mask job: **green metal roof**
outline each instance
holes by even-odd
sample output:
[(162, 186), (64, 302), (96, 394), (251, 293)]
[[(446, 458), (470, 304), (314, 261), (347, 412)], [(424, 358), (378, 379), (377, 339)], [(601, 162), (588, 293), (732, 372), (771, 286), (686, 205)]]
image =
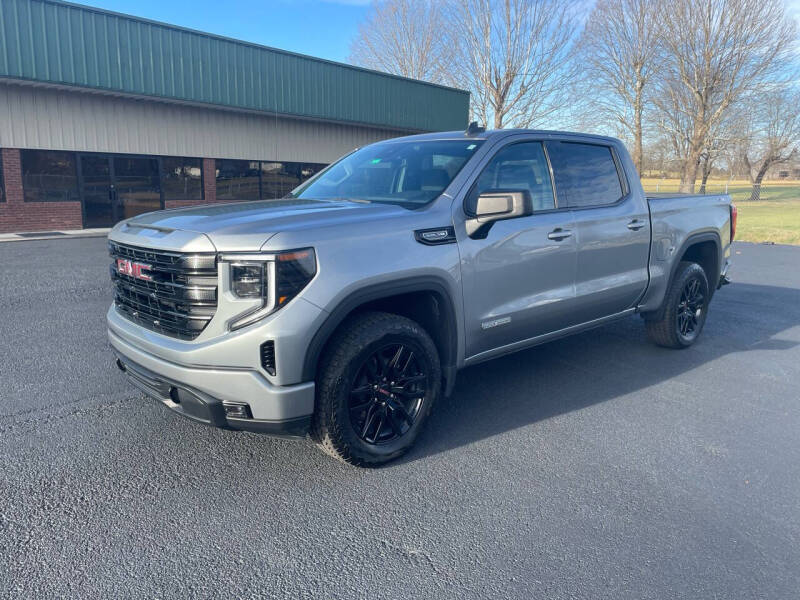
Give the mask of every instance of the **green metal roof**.
[(454, 130), (465, 127), (468, 120), (469, 92), (385, 74), (85, 6), (51, 0), (0, 0), (0, 78), (34, 81), (265, 112), (420, 131)]

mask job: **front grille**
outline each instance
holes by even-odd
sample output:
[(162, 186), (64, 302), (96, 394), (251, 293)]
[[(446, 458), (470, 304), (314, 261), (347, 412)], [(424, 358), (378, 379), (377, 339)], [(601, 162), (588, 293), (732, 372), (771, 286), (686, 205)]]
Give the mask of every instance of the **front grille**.
[[(113, 261), (110, 271), (115, 290), (115, 305), (126, 318), (144, 327), (162, 334), (185, 340), (194, 339), (202, 332), (214, 315), (217, 305), (217, 276), (216, 253), (181, 253), (149, 249), (109, 242), (109, 251)], [(144, 266), (141, 271), (148, 280), (120, 272), (117, 266), (117, 259), (124, 259)]]

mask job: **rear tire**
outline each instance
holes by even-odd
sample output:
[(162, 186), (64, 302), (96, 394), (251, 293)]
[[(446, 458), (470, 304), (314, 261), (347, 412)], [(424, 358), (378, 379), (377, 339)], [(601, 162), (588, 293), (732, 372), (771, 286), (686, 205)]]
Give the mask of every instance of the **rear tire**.
[(415, 321), (390, 313), (371, 312), (358, 315), (344, 323), (329, 344), (318, 372), (315, 412), (313, 416), (311, 435), (321, 449), (338, 460), (359, 466), (376, 466), (397, 458), (412, 446), (440, 393), (441, 383), (441, 368), (436, 346), (426, 331)]
[(645, 320), (647, 334), (650, 340), (660, 346), (677, 349), (687, 348), (696, 341), (704, 325), (708, 310), (709, 290), (708, 279), (702, 267), (696, 263), (683, 261), (679, 264), (665, 296), (665, 303), (662, 316), (659, 320)]

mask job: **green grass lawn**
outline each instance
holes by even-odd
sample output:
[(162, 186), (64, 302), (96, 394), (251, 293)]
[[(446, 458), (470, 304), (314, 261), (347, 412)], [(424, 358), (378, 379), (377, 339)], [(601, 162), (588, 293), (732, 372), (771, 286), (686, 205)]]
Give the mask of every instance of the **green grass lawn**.
[[(762, 188), (760, 196), (760, 201), (780, 202), (796, 200), (800, 200), (800, 186), (786, 186), (788, 185), (773, 186), (765, 184)], [(749, 201), (751, 194), (751, 186), (729, 186), (728, 192), (734, 202), (737, 203)], [(715, 191), (710, 193), (719, 193)]]
[(743, 201), (737, 201), (738, 215), (738, 220), (736, 240), (754, 242), (769, 242), (800, 245), (800, 198), (796, 194), (793, 199), (751, 202)]
[[(723, 194), (726, 189), (739, 210), (736, 240), (761, 243), (769, 242), (800, 245), (800, 186), (795, 182), (767, 182), (763, 184), (759, 201), (750, 202), (752, 185), (745, 181), (726, 182), (712, 181), (708, 184), (707, 194)], [(677, 192), (679, 184), (678, 179), (642, 179), (645, 192)]]

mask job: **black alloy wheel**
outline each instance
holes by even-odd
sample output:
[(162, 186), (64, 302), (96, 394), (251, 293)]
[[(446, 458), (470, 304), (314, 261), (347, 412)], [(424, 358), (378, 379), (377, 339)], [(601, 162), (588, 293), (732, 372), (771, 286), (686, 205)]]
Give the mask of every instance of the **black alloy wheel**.
[(412, 427), (420, 411), (426, 392), (427, 375), (423, 370), (423, 363), (412, 348), (402, 343), (388, 343), (367, 357), (357, 371), (350, 390), (348, 406), (351, 424), (357, 436), (367, 444), (384, 444), (392, 442), (406, 434)]
[(678, 266), (666, 291), (663, 308), (644, 315), (648, 337), (656, 344), (665, 347), (679, 349), (686, 348), (695, 343), (701, 333), (707, 316), (712, 290), (710, 290), (707, 276), (703, 268), (697, 263), (682, 260)]
[(378, 466), (399, 457), (414, 444), (441, 392), (442, 370), (437, 347), (430, 335), (418, 322), (396, 314), (370, 311), (355, 315), (343, 322), (326, 347), (317, 375), (315, 409), (312, 419), (311, 436), (322, 450), (335, 458), (354, 465), (369, 467)]
[(685, 339), (693, 339), (698, 334), (705, 305), (705, 298), (702, 292), (702, 286), (699, 278), (691, 278), (685, 283), (680, 296), (677, 311), (677, 317), (676, 321), (677, 333)]

